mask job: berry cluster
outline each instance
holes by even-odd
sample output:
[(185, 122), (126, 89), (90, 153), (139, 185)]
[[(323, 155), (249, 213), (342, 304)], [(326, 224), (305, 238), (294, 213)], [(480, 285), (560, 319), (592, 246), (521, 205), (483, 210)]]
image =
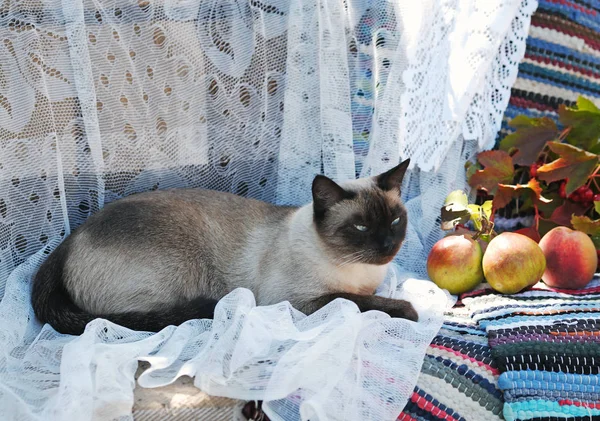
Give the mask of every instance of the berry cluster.
[[(595, 201), (600, 201), (600, 194), (594, 194), (592, 190), (587, 186), (581, 186), (570, 195), (568, 197), (569, 200), (587, 205), (591, 204)], [(566, 197), (566, 182), (563, 182), (560, 186), (559, 193), (563, 198)]]

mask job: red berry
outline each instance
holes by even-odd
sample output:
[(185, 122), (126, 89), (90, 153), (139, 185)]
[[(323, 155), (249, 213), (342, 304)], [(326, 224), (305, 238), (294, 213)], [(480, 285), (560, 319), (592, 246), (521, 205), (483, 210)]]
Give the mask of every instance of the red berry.
[(570, 195), (568, 197), (571, 201), (583, 203), (588, 203), (593, 200), (594, 194), (588, 186), (582, 186), (577, 189)]
[(599, 201), (600, 201), (600, 194), (595, 194), (593, 198), (593, 200), (594, 202)]
[(537, 176), (537, 172), (539, 165), (536, 163), (535, 163), (531, 165), (530, 170), (530, 176), (531, 178), (535, 178)]
[(560, 184), (559, 190), (559, 194), (561, 198), (566, 198), (566, 183), (564, 182)]

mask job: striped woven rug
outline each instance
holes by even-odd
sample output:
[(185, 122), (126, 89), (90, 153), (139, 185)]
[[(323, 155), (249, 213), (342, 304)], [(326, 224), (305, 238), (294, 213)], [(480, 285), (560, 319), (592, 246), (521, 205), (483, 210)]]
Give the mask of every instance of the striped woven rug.
[(397, 419), (402, 421), (415, 420), (493, 420), (504, 419), (508, 421), (600, 421), (600, 278), (596, 278), (586, 289), (574, 291), (552, 289), (540, 283), (526, 292), (510, 296), (498, 295), (486, 284), (476, 291), (463, 295), (458, 305), (447, 314), (444, 326), (429, 348), (420, 377), (411, 400)]
[(503, 412), (505, 420), (599, 420), (600, 414), (600, 279), (595, 279), (586, 289), (574, 291), (552, 289), (540, 283), (530, 290), (514, 296), (504, 296), (496, 294), (488, 288), (466, 294), (462, 299), (474, 322), (486, 331), (493, 359), (501, 374), (498, 381), (499, 388), (503, 391), (505, 402)]

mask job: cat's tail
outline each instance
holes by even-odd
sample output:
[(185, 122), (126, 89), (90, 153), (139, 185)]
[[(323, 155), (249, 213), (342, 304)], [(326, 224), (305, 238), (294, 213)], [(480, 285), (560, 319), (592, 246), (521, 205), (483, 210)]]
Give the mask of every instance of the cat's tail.
[(217, 301), (205, 298), (199, 298), (165, 311), (134, 312), (98, 315), (94, 315), (83, 310), (76, 305), (71, 298), (63, 283), (63, 267), (68, 248), (66, 244), (60, 246), (52, 253), (47, 258), (34, 277), (32, 292), (32, 304), (36, 316), (41, 322), (50, 324), (57, 331), (64, 334), (80, 335), (88, 323), (97, 318), (105, 319), (122, 326), (138, 331), (157, 332), (170, 325), (178, 325), (193, 319), (212, 319)]

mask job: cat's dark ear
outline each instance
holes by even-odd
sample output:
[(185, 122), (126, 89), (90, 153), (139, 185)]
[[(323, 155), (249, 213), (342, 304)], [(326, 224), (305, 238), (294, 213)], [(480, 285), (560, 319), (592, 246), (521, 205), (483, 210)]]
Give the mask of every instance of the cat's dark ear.
[(410, 163), (410, 159), (407, 159), (395, 167), (382, 174), (381, 174), (376, 177), (376, 182), (378, 187), (385, 191), (388, 191), (396, 189), (400, 191), (403, 179)]
[(327, 210), (337, 203), (346, 198), (347, 198), (348, 194), (344, 189), (328, 177), (321, 175), (317, 175), (313, 181), (312, 188), (313, 204), (315, 215), (322, 216)]

